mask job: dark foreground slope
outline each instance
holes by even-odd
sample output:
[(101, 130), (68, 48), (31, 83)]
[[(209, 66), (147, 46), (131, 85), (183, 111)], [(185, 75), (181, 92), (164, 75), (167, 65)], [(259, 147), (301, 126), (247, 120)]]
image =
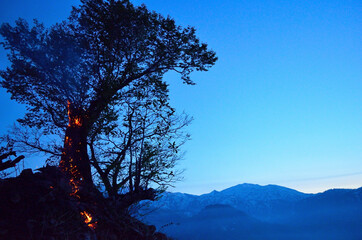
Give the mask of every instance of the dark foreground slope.
[[(69, 180), (55, 167), (47, 167), (34, 174), (31, 170), (24, 170), (19, 177), (0, 180), (0, 239), (9, 240), (104, 240), (167, 240), (168, 238), (163, 234), (156, 232), (156, 228), (151, 225), (147, 225), (129, 215), (127, 211), (118, 206), (121, 205), (119, 201), (105, 198), (97, 191), (93, 189), (83, 189), (83, 194), (78, 197), (71, 196), (73, 191), (69, 184)], [(84, 215), (80, 213), (84, 211), (92, 212), (93, 217), (91, 222), (86, 223)], [(94, 224), (95, 228), (92, 228), (90, 224)]]

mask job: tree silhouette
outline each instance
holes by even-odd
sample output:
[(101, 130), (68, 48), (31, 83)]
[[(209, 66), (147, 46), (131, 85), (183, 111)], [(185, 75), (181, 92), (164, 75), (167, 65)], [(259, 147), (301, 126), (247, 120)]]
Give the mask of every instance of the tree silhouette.
[[(19, 19), (14, 26), (3, 24), (0, 28), (0, 32), (4, 40), (1, 44), (9, 51), (8, 57), (12, 65), (0, 73), (2, 78), (1, 85), (11, 94), (11, 98), (27, 106), (27, 111), (24, 117), (18, 120), (21, 125), (39, 129), (43, 134), (64, 134), (64, 145), (61, 155), (60, 168), (78, 183), (93, 185), (88, 148), (94, 133), (104, 133), (116, 126), (120, 116), (118, 104), (128, 94), (138, 94), (137, 90), (141, 86), (147, 86), (148, 91), (162, 92), (159, 87), (164, 83), (162, 78), (167, 71), (174, 71), (180, 74), (184, 84), (195, 84), (190, 78), (190, 73), (194, 71), (205, 71), (213, 65), (217, 59), (214, 52), (208, 49), (206, 44), (199, 41), (195, 34), (195, 29), (191, 27), (183, 28), (175, 24), (174, 20), (169, 17), (166, 18), (155, 12), (150, 11), (143, 5), (136, 7), (127, 0), (82, 0), (80, 7), (74, 7), (70, 16), (67, 20), (47, 28), (35, 20), (32, 28), (25, 20)], [(157, 154), (153, 144), (143, 142), (143, 148), (147, 148), (147, 154)], [(140, 181), (139, 176), (135, 181)]]
[(129, 93), (122, 94), (117, 105), (118, 111), (119, 123), (107, 129), (102, 128), (96, 129), (91, 133), (88, 141), (91, 159), (91, 163), (97, 171), (97, 172), (109, 196), (116, 196), (118, 192), (128, 192), (132, 194), (149, 188), (150, 184), (157, 185), (162, 189), (164, 189), (178, 179), (180, 171), (175, 171), (174, 168), (177, 162), (182, 156), (180, 148), (190, 136), (183, 129), (191, 122), (191, 118), (184, 114), (178, 115), (168, 102), (168, 95), (166, 83), (159, 82), (158, 86), (153, 86), (154, 83), (146, 81), (139, 85)]
[[(15, 167), (19, 162), (25, 158), (23, 155), (19, 156), (17, 156), (16, 152), (11, 149), (5, 148), (6, 147), (1, 147), (0, 150), (0, 171), (3, 171), (7, 169)], [(11, 157), (15, 157), (15, 159), (11, 159)]]

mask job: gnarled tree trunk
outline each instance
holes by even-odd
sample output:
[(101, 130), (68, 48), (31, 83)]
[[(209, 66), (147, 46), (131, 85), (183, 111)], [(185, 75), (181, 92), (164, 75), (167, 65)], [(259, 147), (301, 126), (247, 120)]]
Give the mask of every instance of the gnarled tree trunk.
[(93, 185), (90, 163), (87, 151), (87, 131), (86, 126), (87, 116), (84, 110), (78, 108), (74, 108), (70, 102), (68, 102), (68, 111), (69, 123), (66, 130), (65, 135), (64, 146), (59, 167), (64, 172), (69, 176), (75, 185), (83, 184), (88, 186)]

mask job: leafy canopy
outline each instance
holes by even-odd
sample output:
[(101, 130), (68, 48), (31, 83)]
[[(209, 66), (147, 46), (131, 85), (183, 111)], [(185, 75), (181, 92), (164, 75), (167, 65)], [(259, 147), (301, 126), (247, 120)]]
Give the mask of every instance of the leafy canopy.
[(70, 17), (65, 21), (46, 28), (40, 23), (34, 20), (34, 25), (30, 27), (26, 20), (19, 19), (14, 26), (3, 24), (0, 28), (0, 32), (4, 40), (1, 44), (9, 51), (8, 57), (11, 63), (10, 67), (0, 72), (3, 79), (0, 83), (11, 95), (12, 99), (27, 105), (27, 114), (18, 122), (27, 126), (41, 128), (47, 133), (54, 133), (60, 129), (64, 132), (67, 122), (67, 101), (71, 102), (76, 108), (83, 109), (87, 118), (86, 127), (89, 132), (95, 124), (105, 113), (109, 117), (118, 115), (111, 108), (120, 97), (121, 91), (132, 87), (131, 83), (148, 81), (159, 82), (167, 71), (177, 71), (186, 84), (194, 84), (190, 77), (192, 71), (205, 71), (214, 64), (217, 59), (214, 52), (207, 49), (207, 45), (199, 41), (195, 34), (195, 29), (191, 27), (183, 28), (176, 25), (173, 19), (148, 10), (144, 5), (135, 6), (127, 0), (118, 1), (110, 0), (83, 0), (79, 7), (74, 7)]

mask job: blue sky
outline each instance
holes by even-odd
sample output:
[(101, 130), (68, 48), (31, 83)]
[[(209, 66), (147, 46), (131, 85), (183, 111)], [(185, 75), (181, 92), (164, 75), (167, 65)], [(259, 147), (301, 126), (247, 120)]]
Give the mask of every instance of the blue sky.
[[(192, 74), (197, 86), (184, 86), (176, 74), (165, 75), (171, 86), (171, 101), (178, 111), (185, 111), (195, 118), (189, 129), (193, 139), (185, 145), (186, 156), (179, 166), (186, 169), (184, 180), (176, 185), (175, 191), (199, 194), (245, 182), (261, 184), (277, 184), (308, 192), (318, 192), (330, 188), (362, 187), (362, 38), (362, 1), (335, 1), (245, 1), (239, 0), (199, 1), (137, 0), (135, 4), (144, 3), (151, 9), (174, 18), (180, 26), (196, 26), (198, 36), (218, 53), (219, 60), (209, 72)], [(0, 22), (13, 22), (18, 16), (27, 19), (37, 18), (48, 25), (65, 18), (76, 1), (48, 1), (2, 0), (0, 4)], [(9, 100), (9, 95), (0, 90), (1, 107), (0, 116), (0, 128), (1, 132), (23, 114), (24, 108)], [(7, 63), (4, 51), (0, 49), (0, 67), (4, 68)], [(40, 162), (35, 161), (26, 164), (40, 166)]]

